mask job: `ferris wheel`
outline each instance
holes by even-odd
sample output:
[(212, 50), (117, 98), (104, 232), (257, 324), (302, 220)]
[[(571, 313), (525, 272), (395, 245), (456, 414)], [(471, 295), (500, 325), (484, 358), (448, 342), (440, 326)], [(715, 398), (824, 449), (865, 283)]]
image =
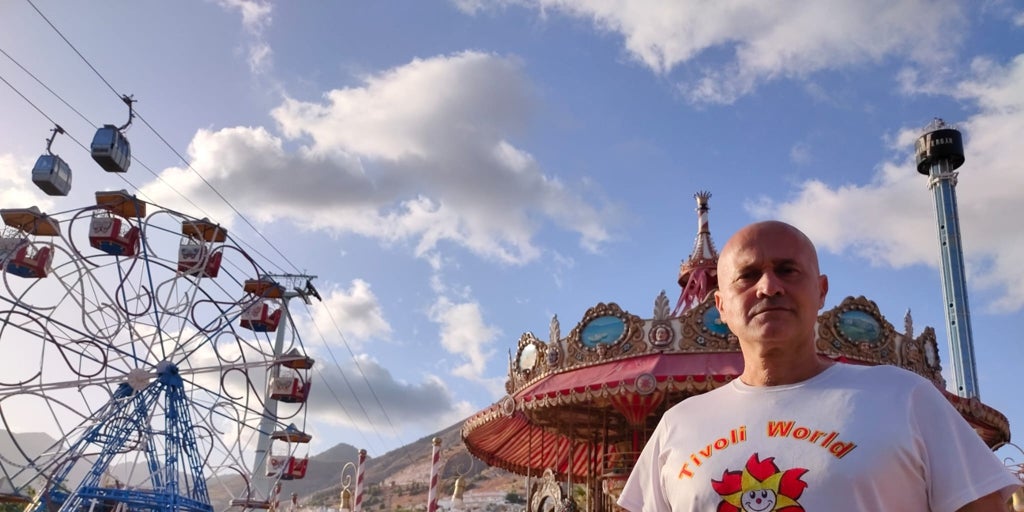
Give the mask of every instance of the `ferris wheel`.
[(49, 215), (35, 207), (0, 210), (4, 223), (0, 237), (0, 486), (0, 502), (21, 502), (31, 511), (169, 510), (200, 511), (271, 508), (278, 481), (304, 477), (310, 436), (304, 432), (312, 359), (307, 356), (288, 307), (291, 298), (319, 298), (310, 276), (269, 275), (215, 223), (146, 203), (122, 191), (96, 193), (97, 204)]

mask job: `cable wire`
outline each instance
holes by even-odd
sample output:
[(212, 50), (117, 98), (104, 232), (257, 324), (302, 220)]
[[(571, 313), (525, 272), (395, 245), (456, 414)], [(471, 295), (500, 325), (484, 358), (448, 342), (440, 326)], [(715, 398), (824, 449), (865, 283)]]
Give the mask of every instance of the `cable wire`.
[[(211, 183), (176, 149), (136, 110), (135, 114), (164, 145), (170, 150), (254, 232), (297, 272), (301, 273), (296, 265), (275, 245)], [(330, 311), (326, 310), (329, 317), (364, 381), (396, 438), (400, 439), (396, 428), (379, 397), (370, 383), (355, 354)], [(123, 96), (46, 16), (31, 0), (26, 0), (39, 15), (120, 100)], [(144, 163), (138, 162), (151, 174), (197, 209), (205, 214), (204, 210), (187, 197), (164, 180)], [(95, 125), (11, 57), (4, 52), (16, 64), (80, 116), (95, 127)], [(45, 117), (56, 124), (51, 118), (6, 80), (0, 77), (10, 87)], [(347, 378), (342, 372), (343, 378), (370, 422), (369, 415), (353, 390)], [(266, 261), (278, 268), (274, 262), (249, 245), (245, 244)], [(336, 365), (340, 370), (340, 365), (325, 340), (324, 344)], [(119, 174), (119, 177), (144, 196), (139, 188)], [(89, 151), (84, 145), (72, 137), (79, 146)], [(138, 160), (133, 154), (133, 160)]]

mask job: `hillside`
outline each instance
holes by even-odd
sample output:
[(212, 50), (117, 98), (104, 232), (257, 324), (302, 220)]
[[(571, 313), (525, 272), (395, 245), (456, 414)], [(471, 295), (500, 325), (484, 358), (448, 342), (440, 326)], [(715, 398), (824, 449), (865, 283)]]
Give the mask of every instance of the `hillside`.
[[(460, 437), (461, 422), (380, 456), (366, 459), (364, 510), (395, 510), (402, 507), (414, 507), (426, 504), (430, 471), (433, 437), (439, 437), (442, 442), (441, 459), (443, 466), (439, 496), (442, 500), (450, 497), (456, 476), (462, 474), (467, 496), (484, 493), (501, 496), (509, 492), (523, 493), (523, 478), (504, 471), (487, 467), (470, 456)], [(346, 463), (358, 461), (358, 448), (342, 443), (310, 458), (305, 479), (282, 482), (281, 499), (285, 500), (294, 492), (303, 504), (337, 506), (341, 489), (341, 472)], [(245, 482), (239, 477), (228, 480), (227, 485), (212, 485), (209, 497), (219, 511), (230, 500), (231, 495), (240, 496)], [(24, 450), (31, 454), (37, 453), (54, 444), (54, 440), (43, 434), (15, 434)], [(15, 459), (17, 451), (9, 441), (0, 443), (0, 456)], [(351, 476), (351, 491), (355, 490), (354, 468), (349, 468), (346, 474)], [(123, 468), (111, 469), (116, 474), (128, 470)], [(0, 441), (10, 436), (0, 434)], [(23, 483), (19, 478), (14, 483)]]
[[(443, 430), (374, 458), (367, 458), (365, 477), (366, 487), (363, 510), (395, 510), (401, 507), (425, 506), (428, 492), (433, 438), (438, 436), (441, 440), (443, 469), (441, 474), (439, 495), (441, 499), (450, 498), (456, 477), (462, 473), (467, 496), (478, 493), (503, 495), (508, 492), (523, 493), (523, 481), (521, 477), (483, 464), (471, 456), (462, 442), (460, 434), (462, 423), (460, 422)], [(287, 482), (282, 487), (282, 496), (290, 496), (290, 492), (296, 492), (301, 502), (310, 505), (337, 506), (340, 494), (340, 471), (345, 462), (337, 461), (332, 465), (323, 460), (330, 454), (350, 453), (353, 463), (357, 457), (355, 448), (343, 444), (310, 458), (310, 467), (305, 480)], [(319, 477), (312, 476), (314, 461), (325, 474)], [(325, 478), (328, 484), (321, 485)]]

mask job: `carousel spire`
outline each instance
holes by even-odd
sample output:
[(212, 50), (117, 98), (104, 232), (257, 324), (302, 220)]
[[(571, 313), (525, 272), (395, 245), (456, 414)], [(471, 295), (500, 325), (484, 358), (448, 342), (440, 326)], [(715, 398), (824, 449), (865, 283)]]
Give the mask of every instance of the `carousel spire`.
[(693, 195), (697, 202), (698, 224), (698, 231), (693, 251), (687, 260), (683, 261), (680, 267), (678, 282), (682, 289), (676, 306), (673, 312), (673, 316), (677, 316), (704, 300), (709, 292), (717, 288), (717, 269), (718, 253), (711, 238), (709, 226), (709, 209), (708, 202), (712, 193), (705, 191), (700, 191)]

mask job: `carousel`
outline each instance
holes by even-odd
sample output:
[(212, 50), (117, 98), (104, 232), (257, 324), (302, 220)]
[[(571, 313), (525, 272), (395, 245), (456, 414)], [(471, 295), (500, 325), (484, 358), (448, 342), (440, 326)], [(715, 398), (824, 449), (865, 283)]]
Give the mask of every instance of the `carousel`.
[[(715, 388), (740, 375), (743, 365), (738, 342), (718, 316), (712, 292), (717, 288), (716, 267), (718, 256), (708, 226), (709, 192), (697, 193), (698, 231), (692, 255), (681, 264), (678, 281), (682, 290), (674, 306), (663, 290), (655, 299), (651, 318), (642, 318), (611, 303), (600, 303), (588, 309), (564, 337), (557, 317), (552, 318), (547, 341), (527, 331), (519, 339), (514, 356), (510, 356), (505, 398), (467, 419), (461, 435), (469, 451), (485, 463), (526, 476), (528, 511), (585, 510), (594, 512), (620, 510), (614, 504), (634, 462), (663, 412), (683, 399)], [(908, 311), (900, 331), (884, 317), (872, 301), (864, 297), (847, 297), (838, 306), (819, 314), (816, 344), (820, 354), (840, 362), (871, 365), (888, 364), (906, 368), (932, 381), (991, 448), (1009, 441), (1009, 423), (1004, 415), (975, 398), (963, 398), (947, 391), (939, 359), (935, 330), (929, 326), (916, 333)], [(728, 436), (718, 442), (729, 443)]]

